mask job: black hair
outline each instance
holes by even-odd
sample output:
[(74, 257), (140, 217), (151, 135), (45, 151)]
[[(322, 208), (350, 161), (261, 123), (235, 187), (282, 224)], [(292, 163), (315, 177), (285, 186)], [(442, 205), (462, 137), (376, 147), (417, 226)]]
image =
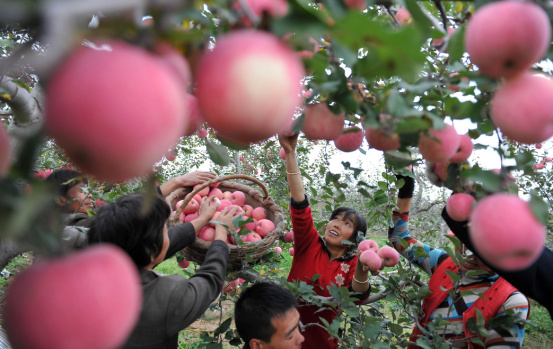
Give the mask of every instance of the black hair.
[[(141, 193), (135, 193), (118, 198), (115, 202), (101, 206), (97, 213), (88, 233), (89, 244), (100, 243), (112, 243), (125, 250), (139, 269), (146, 267), (151, 263), (153, 257), (157, 257), (162, 250), (164, 241), (163, 230), (171, 211), (164, 199), (157, 195), (151, 196)], [(147, 212), (143, 213), (144, 205), (147, 205)]]
[(362, 216), (355, 210), (351, 208), (345, 207), (338, 207), (331, 213), (330, 220), (332, 220), (338, 215), (343, 213), (345, 218), (349, 218), (353, 217), (353, 220), (355, 224), (353, 231), (353, 233), (350, 238), (349, 241), (357, 245), (361, 241), (362, 237), (358, 236), (360, 231), (364, 238), (365, 234), (366, 236), (367, 226), (366, 219)]
[(269, 282), (259, 282), (243, 291), (236, 303), (234, 313), (236, 328), (240, 336), (245, 342), (244, 348), (249, 349), (249, 343), (251, 339), (259, 339), (265, 342), (270, 343), (272, 337), (276, 330), (272, 323), (273, 318), (281, 318), (285, 316), (287, 312), (298, 307), (298, 303), (296, 298), (291, 292), (279, 285)]
[(54, 188), (57, 191), (58, 195), (65, 196), (72, 187), (81, 183), (88, 185), (88, 180), (80, 173), (76, 171), (72, 170), (59, 170), (51, 173), (45, 180), (45, 182), (50, 183)]

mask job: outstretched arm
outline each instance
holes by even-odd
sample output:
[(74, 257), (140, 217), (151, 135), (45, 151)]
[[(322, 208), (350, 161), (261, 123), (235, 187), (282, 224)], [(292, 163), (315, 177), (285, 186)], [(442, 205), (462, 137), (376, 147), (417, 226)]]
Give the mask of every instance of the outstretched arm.
[[(394, 209), (392, 218), (394, 226), (389, 228), (388, 235), (389, 240), (394, 248), (405, 258), (421, 268), (428, 274), (431, 275), (439, 263), (447, 257), (447, 252), (430, 247), (409, 236), (409, 211), (414, 189), (414, 178), (408, 176), (396, 175), (398, 180), (403, 178), (405, 182), (404, 186), (399, 190), (397, 203), (398, 209)], [(428, 257), (416, 257), (414, 249), (417, 246), (421, 246)], [(410, 247), (413, 246), (414, 248), (406, 249), (402, 245), (401, 240), (405, 240)]]
[(159, 188), (161, 195), (165, 197), (170, 194), (175, 190), (181, 187), (188, 187), (203, 183), (207, 181), (211, 180), (217, 177), (217, 174), (212, 172), (198, 171), (175, 177), (160, 185)]
[(295, 135), (289, 136), (279, 135), (279, 141), (284, 150), (288, 183), (290, 190), (292, 199), (297, 202), (302, 202), (305, 198), (305, 193), (299, 168), (296, 156), (296, 148), (297, 144), (298, 134), (293, 134)]

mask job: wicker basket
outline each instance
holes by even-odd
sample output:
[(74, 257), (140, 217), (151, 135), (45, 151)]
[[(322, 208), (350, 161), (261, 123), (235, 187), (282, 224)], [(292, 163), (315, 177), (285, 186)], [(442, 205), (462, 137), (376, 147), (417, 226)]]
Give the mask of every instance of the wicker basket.
[[(173, 210), (179, 200), (185, 200), (176, 213), (171, 216), (167, 222), (170, 227), (180, 223), (179, 217), (181, 212), (193, 196), (206, 187), (219, 182), (219, 190), (233, 192), (239, 190), (245, 193), (246, 199), (246, 203), (254, 208), (261, 206), (266, 209), (267, 219), (271, 220), (275, 225), (275, 229), (264, 237), (261, 241), (240, 246), (236, 245), (229, 245), (230, 250), (228, 266), (228, 270), (239, 270), (246, 266), (246, 264), (258, 261), (269, 249), (280, 236), (283, 232), (284, 226), (284, 221), (281, 208), (275, 204), (272, 198), (268, 194), (266, 187), (258, 180), (252, 177), (244, 175), (232, 175), (224, 177), (219, 177), (206, 182), (199, 186), (194, 190), (185, 187), (177, 189), (166, 198), (167, 202)], [(207, 242), (196, 237), (194, 243), (184, 248), (181, 252), (186, 259), (202, 265), (207, 251), (212, 242)], [(227, 181), (231, 179), (246, 179), (260, 186), (263, 191), (264, 196), (257, 190), (249, 186), (242, 184)]]

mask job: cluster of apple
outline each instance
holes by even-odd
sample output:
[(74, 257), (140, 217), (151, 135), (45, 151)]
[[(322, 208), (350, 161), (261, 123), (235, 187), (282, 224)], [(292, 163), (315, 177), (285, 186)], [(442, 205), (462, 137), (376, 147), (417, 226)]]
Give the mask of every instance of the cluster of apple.
[(393, 248), (389, 246), (383, 246), (381, 249), (376, 241), (368, 239), (361, 242), (358, 247), (359, 258), (359, 262), (367, 266), (371, 272), (375, 272), (381, 270), (385, 267), (393, 267), (399, 262), (399, 253)]
[[(221, 211), (227, 207), (238, 207), (238, 212), (244, 212), (243, 217), (251, 221), (236, 229), (236, 233), (243, 233), (243, 228), (247, 229), (248, 233), (240, 237), (243, 242), (256, 242), (260, 241), (275, 229), (275, 225), (272, 221), (268, 219), (265, 208), (260, 206), (255, 208), (250, 205), (246, 204), (246, 198), (245, 193), (239, 190), (233, 191), (223, 191), (218, 188), (219, 182), (202, 189), (189, 200), (187, 204), (182, 210), (179, 216), (180, 222), (190, 222), (198, 218), (198, 212), (202, 197), (208, 197), (215, 196), (215, 201), (219, 203), (219, 207), (213, 216), (211, 220), (216, 221)], [(205, 241), (212, 242), (215, 237), (215, 223), (210, 223), (195, 233), (197, 237)], [(228, 244), (236, 245), (237, 243), (232, 235), (228, 235), (227, 240)], [(185, 200), (179, 200), (175, 206), (175, 210), (178, 210)], [(197, 189), (201, 185), (196, 185), (193, 189)]]

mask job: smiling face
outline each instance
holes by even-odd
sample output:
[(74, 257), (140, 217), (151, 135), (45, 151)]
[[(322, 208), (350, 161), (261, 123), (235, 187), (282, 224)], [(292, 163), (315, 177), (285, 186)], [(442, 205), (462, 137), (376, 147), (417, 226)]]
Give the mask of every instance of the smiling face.
[(469, 250), (462, 244), (461, 244), (460, 248), (456, 248), (456, 251), (462, 254), (465, 258), (465, 260), (459, 260), (459, 269), (464, 273), (473, 270), (480, 270), (488, 272), (492, 270), (474, 254)]
[(88, 185), (82, 182), (81, 182), (71, 187), (63, 197), (59, 197), (59, 200), (68, 212), (76, 213), (74, 212), (82, 213), (86, 213), (90, 210), (94, 208), (93, 200), (92, 199), (92, 195), (84, 192), (88, 187)]
[(356, 224), (353, 213), (341, 212), (332, 218), (327, 224), (324, 237), (328, 245), (334, 247), (342, 247), (347, 251), (348, 245), (342, 244), (342, 240), (350, 240), (356, 228)]

